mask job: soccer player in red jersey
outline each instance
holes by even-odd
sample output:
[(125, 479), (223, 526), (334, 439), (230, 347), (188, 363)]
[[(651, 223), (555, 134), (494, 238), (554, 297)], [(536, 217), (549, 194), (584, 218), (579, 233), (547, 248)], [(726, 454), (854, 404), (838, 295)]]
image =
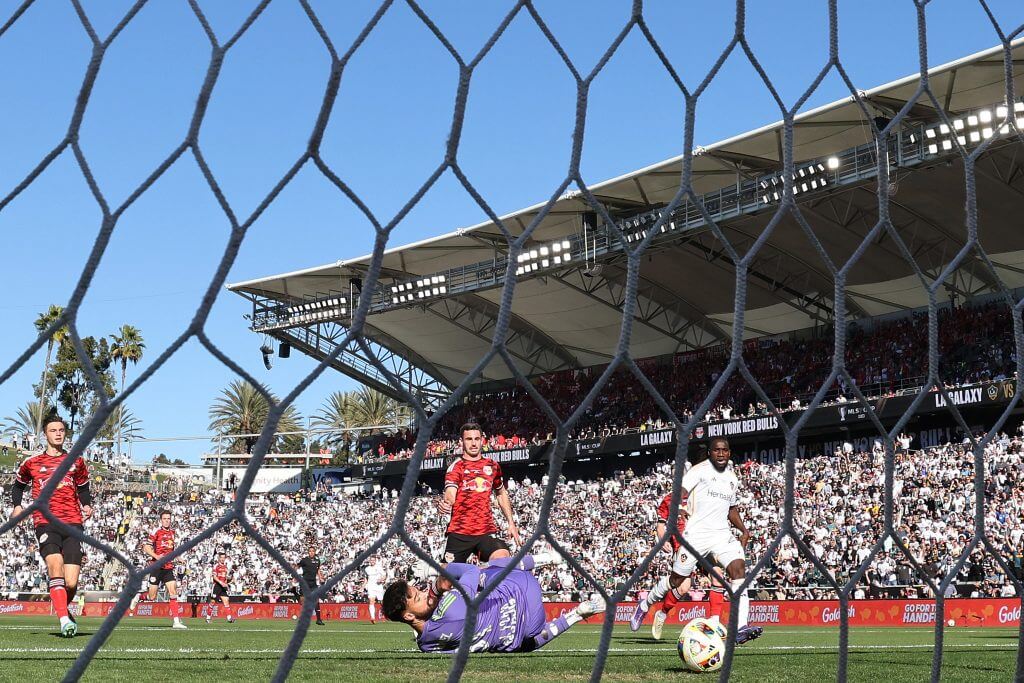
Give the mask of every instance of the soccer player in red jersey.
[(466, 423), (461, 429), (462, 457), (448, 468), (443, 496), (438, 502), (438, 509), (443, 514), (452, 514), (446, 530), (447, 540), (443, 562), (465, 563), (471, 555), (476, 554), (481, 562), (485, 562), (511, 556), (507, 542), (493, 535), (498, 531), (491, 508), (491, 495), (495, 498), (508, 523), (509, 533), (517, 545), (521, 540), (507, 491), (504, 485), (500, 464), (481, 455), (483, 431), (477, 423)]
[[(663, 600), (661, 608), (655, 612), (652, 628), (652, 635), (656, 640), (661, 638), (664, 624), (671, 611), (679, 601), (679, 596), (673, 591), (669, 591)], [(658, 521), (656, 527), (656, 538), (661, 538), (666, 530), (667, 522), (671, 509), (671, 501), (672, 495), (670, 491), (663, 499), (657, 510)], [(680, 499), (677, 520), (677, 528), (680, 536), (685, 529), (687, 514), (687, 493), (683, 491)], [(681, 544), (676, 535), (671, 535), (662, 548), (674, 556)]]
[(218, 555), (217, 563), (214, 565), (212, 573), (213, 585), (213, 590), (209, 600), (206, 622), (210, 623), (212, 620), (213, 609), (216, 602), (219, 598), (223, 606), (227, 621), (230, 623), (234, 620), (231, 612), (228, 594), (228, 569), (226, 553), (222, 550)]
[[(75, 596), (83, 557), (80, 541), (57, 528), (39, 511), (34, 511), (33, 519), (39, 546), (38, 551), (47, 566), (49, 591), (53, 607), (60, 620), (61, 637), (73, 637), (77, 632), (77, 625), (68, 612), (68, 605)], [(63, 449), (67, 428), (62, 418), (54, 415), (44, 420), (43, 427), (47, 445), (44, 452), (29, 457), (19, 465), (12, 491), (13, 516), (21, 513), (24, 492), (30, 485), (33, 499), (37, 499), (40, 491), (68, 455)], [(92, 516), (92, 501), (86, 464), (79, 456), (50, 496), (47, 507), (58, 520), (67, 526), (82, 530), (84, 521)]]
[[(182, 608), (178, 599), (176, 578), (174, 572), (174, 565), (172, 561), (167, 561), (149, 575), (148, 600), (152, 601), (156, 600), (160, 583), (165, 586), (170, 600), (170, 613), (173, 619), (171, 628), (182, 629), (188, 628), (181, 620)], [(171, 529), (171, 512), (165, 509), (160, 512), (160, 526), (151, 533), (143, 545), (143, 552), (153, 560), (158, 561), (163, 557), (172, 552), (175, 546), (175, 536), (176, 532)], [(134, 610), (143, 595), (139, 594), (133, 599), (130, 610)]]

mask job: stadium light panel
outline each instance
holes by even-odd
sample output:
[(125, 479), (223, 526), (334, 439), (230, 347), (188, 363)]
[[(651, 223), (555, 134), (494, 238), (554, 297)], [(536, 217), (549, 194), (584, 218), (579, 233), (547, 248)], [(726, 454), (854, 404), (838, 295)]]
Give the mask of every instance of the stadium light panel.
[(987, 110), (981, 110), (978, 115), (979, 119), (982, 123), (990, 123), (992, 119), (992, 115), (991, 111)]
[(983, 139), (990, 139), (993, 135), (993, 131), (991, 127), (986, 127), (982, 129), (982, 135)]
[(973, 127), (979, 125), (979, 120), (977, 115), (968, 115), (968, 124)]
[(957, 119), (953, 121), (953, 125), (954, 129), (958, 131), (963, 129), (964, 127), (964, 121), (961, 119)]
[(932, 144), (928, 145), (928, 150), (929, 154), (937, 154), (938, 152), (938, 146), (935, 144)]
[(1008, 111), (1007, 107), (1003, 105), (996, 106), (996, 114), (997, 118), (1001, 119), (1005, 119), (1007, 117)]

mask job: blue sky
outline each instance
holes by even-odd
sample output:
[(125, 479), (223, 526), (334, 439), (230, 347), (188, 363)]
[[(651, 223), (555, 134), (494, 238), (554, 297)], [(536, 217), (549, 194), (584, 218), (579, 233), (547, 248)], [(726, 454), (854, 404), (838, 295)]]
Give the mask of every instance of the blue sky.
[[(457, 81), (456, 64), (405, 3), (396, 1), (347, 67), (322, 147), (324, 157), (383, 221), (390, 219), (442, 160)], [(245, 218), (302, 152), (314, 124), (328, 75), (329, 57), (297, 0), (274, 0), (227, 56), (199, 137), (201, 147), (236, 214)], [(127, 322), (140, 328), (147, 343), (146, 366), (187, 326), (227, 244), (229, 225), (192, 159), (186, 155), (128, 210), (119, 223), (78, 317), (82, 335), (108, 335)], [(113, 43), (105, 58), (80, 131), (82, 149), (106, 198), (116, 206), (183, 140), (210, 56), (209, 43), (185, 0), (151, 0)], [(495, 212), (504, 213), (546, 199), (567, 174), (576, 95), (570, 74), (525, 12), (521, 12), (474, 73), (459, 157), (460, 165)], [(100, 226), (99, 210), (70, 154), (66, 152), (0, 214), (7, 293), (0, 314), (5, 323), (0, 352), (5, 367), (34, 340), (33, 320), (49, 304), (67, 302)], [(38, 0), (0, 40), (0, 196), (7, 195), (65, 134), (90, 55), (90, 43), (68, 0)], [(683, 99), (635, 29), (594, 83), (590, 96), (582, 171), (589, 183), (601, 181), (681, 153)], [(311, 166), (307, 165), (252, 227), (227, 280), (231, 283), (368, 253), (374, 234), (364, 217)], [(799, 0), (749, 0), (747, 38), (784, 100), (797, 99), (827, 59), (826, 3)], [(864, 90), (917, 71), (917, 29), (911, 0), (847, 0), (839, 3), (841, 60), (856, 85)], [(205, 434), (208, 406), (234, 374), (191, 340), (128, 403), (150, 437)], [(689, 86), (698, 83), (732, 36), (734, 7), (725, 0), (648, 2), (644, 13), (662, 48)], [(705, 145), (780, 119), (779, 110), (742, 55), (734, 52), (699, 103), (694, 141)], [(627, 20), (631, 2), (537, 0), (534, 4), (581, 73), (589, 71)], [(245, 329), (246, 301), (224, 291), (205, 328), (218, 346), (280, 396), (296, 385), (316, 364), (300, 354), (264, 370), (257, 336)], [(930, 63), (936, 65), (997, 44), (998, 39), (977, 1), (935, 0), (928, 5)], [(394, 230), (392, 246), (478, 223), (485, 215), (448, 172)], [(421, 5), (465, 58), (476, 53), (513, 4), (509, 1), (421, 1)], [(344, 51), (380, 3), (311, 1), (336, 46)], [(0, 417), (25, 404), (42, 368), (45, 349), (0, 387)], [(236, 30), (256, 2), (199, 0), (222, 41)], [(315, 382), (296, 403), (303, 416), (315, 412), (329, 392), (355, 386), (341, 374), (327, 373)], [(121, 0), (82, 0), (91, 22), (104, 37), (132, 4)], [(197, 462), (208, 442), (138, 445), (137, 461), (159, 452)], [(992, 0), (989, 5), (1008, 32), (1024, 22), (1020, 0)], [(811, 108), (849, 95), (833, 72), (805, 105)], [(21, 2), (0, 0), (0, 24)]]

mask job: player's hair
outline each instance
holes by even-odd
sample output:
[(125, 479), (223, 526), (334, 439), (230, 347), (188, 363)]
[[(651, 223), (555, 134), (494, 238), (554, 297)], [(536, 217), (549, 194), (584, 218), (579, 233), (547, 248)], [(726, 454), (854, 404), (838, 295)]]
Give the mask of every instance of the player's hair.
[(49, 424), (57, 422), (63, 425), (66, 431), (68, 428), (67, 422), (57, 413), (51, 413), (43, 419), (42, 428), (44, 433)]
[(483, 430), (479, 423), (474, 421), (470, 421), (462, 425), (460, 429), (460, 438), (468, 431), (479, 431), (482, 435)]
[(398, 622), (405, 622), (405, 614), (407, 607), (407, 597), (409, 585), (407, 581), (403, 580), (399, 580), (389, 585), (383, 596), (382, 603), (383, 613), (388, 620)]
[(170, 515), (172, 514), (170, 510), (168, 509), (163, 509), (159, 511), (158, 517), (161, 517), (165, 515)]
[(718, 437), (714, 437), (709, 440), (707, 446), (709, 451), (714, 443), (719, 442), (723, 442), (727, 447), (731, 447), (730, 446), (728, 439), (719, 435)]

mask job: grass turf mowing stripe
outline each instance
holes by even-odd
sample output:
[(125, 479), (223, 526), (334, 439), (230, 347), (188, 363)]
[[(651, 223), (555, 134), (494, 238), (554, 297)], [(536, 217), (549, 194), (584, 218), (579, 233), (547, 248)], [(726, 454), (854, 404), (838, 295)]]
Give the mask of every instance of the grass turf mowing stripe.
[[(174, 648), (161, 647), (151, 648), (114, 648), (106, 647), (98, 655), (110, 654), (281, 654), (284, 648), (190, 648), (186, 647)], [(304, 648), (299, 652), (307, 654), (375, 654), (414, 653), (419, 651), (413, 648), (397, 649), (364, 648), (360, 649), (340, 648)], [(830, 645), (774, 645), (770, 646), (748, 646), (739, 651), (786, 651), (837, 652), (839, 647)], [(934, 647), (929, 644), (875, 645), (850, 645), (849, 651), (886, 650), (890, 651), (928, 649)], [(84, 648), (62, 647), (32, 647), (28, 648), (0, 648), (0, 653), (78, 653)], [(944, 651), (969, 649), (1016, 650), (1016, 645), (992, 643), (962, 643), (945, 647)], [(610, 647), (607, 652), (626, 654), (640, 652), (676, 652), (676, 647), (663, 646), (659, 647)], [(550, 651), (578, 654), (595, 654), (598, 648), (554, 648)], [(452, 653), (420, 653), (429, 655), (448, 656)], [(476, 653), (474, 657), (490, 654), (509, 654), (505, 653)]]

